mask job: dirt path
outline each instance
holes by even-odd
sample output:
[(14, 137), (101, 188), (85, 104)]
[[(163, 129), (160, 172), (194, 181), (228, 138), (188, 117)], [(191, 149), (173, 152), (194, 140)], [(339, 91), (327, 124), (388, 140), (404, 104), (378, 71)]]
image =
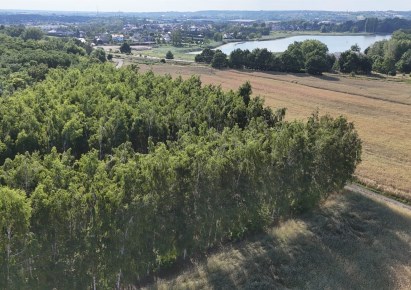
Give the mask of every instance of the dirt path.
[(122, 67), (124, 63), (124, 60), (122, 59), (115, 59), (112, 61), (116, 62), (116, 68), (118, 69)]
[(356, 184), (350, 184), (345, 186), (345, 189), (362, 195), (384, 203), (391, 204), (402, 208), (411, 211), (411, 206), (405, 204), (398, 201), (376, 193), (363, 187)]

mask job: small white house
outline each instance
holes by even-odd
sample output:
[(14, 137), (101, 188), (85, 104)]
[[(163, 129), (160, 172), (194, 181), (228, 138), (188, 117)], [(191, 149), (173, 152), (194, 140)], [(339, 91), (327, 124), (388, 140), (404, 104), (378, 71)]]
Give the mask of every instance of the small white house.
[(117, 43), (121, 43), (124, 42), (124, 35), (122, 34), (112, 34), (112, 41)]

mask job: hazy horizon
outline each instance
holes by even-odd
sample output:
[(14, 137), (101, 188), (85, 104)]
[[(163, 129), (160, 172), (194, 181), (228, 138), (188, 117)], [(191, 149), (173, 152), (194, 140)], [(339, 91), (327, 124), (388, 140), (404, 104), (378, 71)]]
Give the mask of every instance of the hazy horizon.
[(206, 2), (195, 0), (188, 2), (181, 0), (170, 1), (164, 0), (155, 0), (139, 3), (127, 0), (110, 1), (106, 0), (93, 0), (89, 1), (79, 0), (73, 0), (68, 3), (67, 2), (44, 0), (36, 0), (28, 2), (23, 0), (16, 0), (11, 2), (2, 4), (0, 10), (29, 10), (87, 12), (99, 11), (102, 12), (115, 12), (119, 11), (124, 12), (191, 12), (209, 10), (250, 10), (255, 11), (264, 10), (268, 11), (281, 10), (311, 10), (334, 11), (385, 11), (389, 10), (398, 11), (411, 11), (411, 5), (402, 0), (383, 1), (361, 0), (347, 0), (343, 2), (334, 3), (329, 1), (319, 0), (313, 0), (309, 2), (300, 0), (279, 0), (270, 3), (260, 0), (252, 1), (239, 0), (235, 1), (210, 0)]

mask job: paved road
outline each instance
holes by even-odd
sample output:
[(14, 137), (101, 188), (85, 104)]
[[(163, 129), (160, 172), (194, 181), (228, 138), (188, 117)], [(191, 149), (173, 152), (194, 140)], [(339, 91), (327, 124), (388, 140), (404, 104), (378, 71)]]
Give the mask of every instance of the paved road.
[(355, 192), (368, 197), (387, 203), (393, 204), (400, 207), (411, 211), (411, 206), (405, 204), (398, 201), (376, 193), (356, 184), (350, 184), (345, 186), (345, 189)]

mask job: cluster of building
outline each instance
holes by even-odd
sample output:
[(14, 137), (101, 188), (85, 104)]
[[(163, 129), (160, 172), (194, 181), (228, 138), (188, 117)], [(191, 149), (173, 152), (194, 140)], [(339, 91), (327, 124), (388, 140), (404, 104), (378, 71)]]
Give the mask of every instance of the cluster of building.
[(99, 34), (94, 37), (94, 44), (101, 45), (111, 43), (122, 43), (125, 41), (138, 45), (148, 45), (158, 43), (162, 43), (166, 44), (172, 42), (172, 32), (178, 30), (182, 31), (186, 35), (188, 35), (194, 39), (201, 39), (205, 38), (203, 32), (212, 28), (211, 24), (193, 24), (189, 25), (178, 23), (146, 23), (138, 25), (125, 24), (121, 32), (113, 33), (108, 32)]

